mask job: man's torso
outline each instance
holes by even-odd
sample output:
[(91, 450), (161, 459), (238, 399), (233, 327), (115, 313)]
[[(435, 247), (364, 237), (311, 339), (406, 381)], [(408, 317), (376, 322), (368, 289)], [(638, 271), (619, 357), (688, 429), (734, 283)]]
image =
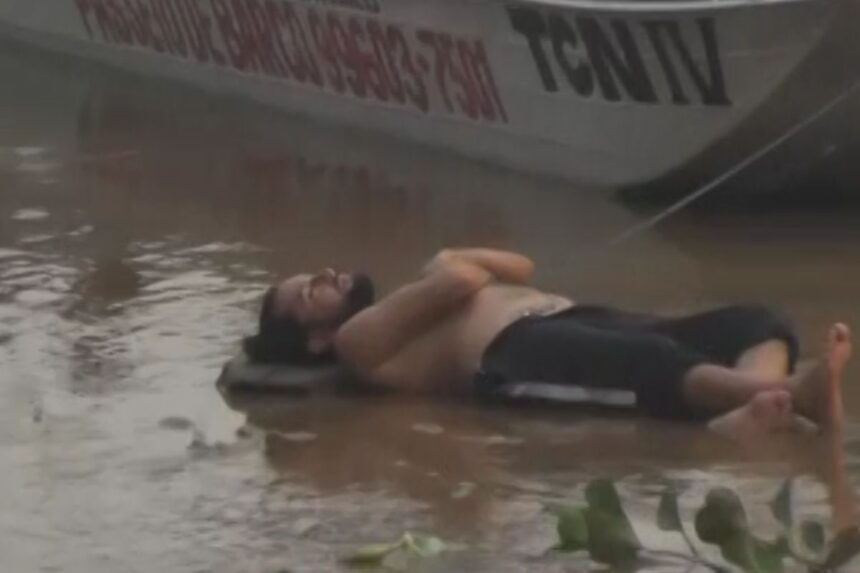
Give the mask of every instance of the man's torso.
[(482, 289), (464, 306), (435, 324), (421, 335), (406, 344), (398, 354), (384, 365), (371, 381), (392, 387), (410, 390), (449, 393), (461, 393), (469, 391), (485, 350), (501, 331), (514, 322), (527, 315), (547, 315), (571, 307), (574, 303), (568, 298), (542, 292), (530, 287), (501, 284), (493, 284)]

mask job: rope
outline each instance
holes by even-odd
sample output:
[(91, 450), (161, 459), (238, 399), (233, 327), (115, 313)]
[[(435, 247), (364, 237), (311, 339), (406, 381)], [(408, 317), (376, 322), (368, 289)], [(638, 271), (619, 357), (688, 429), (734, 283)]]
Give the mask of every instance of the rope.
[(651, 218), (628, 228), (609, 241), (607, 246), (616, 246), (645, 231), (649, 230), (715, 189), (768, 154), (850, 97), (860, 86), (860, 79), (858, 79), (842, 93), (829, 101), (811, 115), (789, 129), (780, 136), (751, 155), (736, 164), (725, 172), (657, 214)]

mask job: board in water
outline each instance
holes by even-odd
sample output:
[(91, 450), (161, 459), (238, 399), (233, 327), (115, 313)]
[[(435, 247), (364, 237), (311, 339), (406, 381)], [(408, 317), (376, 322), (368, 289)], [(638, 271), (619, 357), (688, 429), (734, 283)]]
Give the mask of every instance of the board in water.
[[(342, 366), (335, 364), (320, 366), (301, 366), (252, 362), (244, 351), (240, 352), (225, 364), (216, 383), (221, 393), (262, 393), (288, 397), (306, 397), (324, 395), (364, 392), (367, 388), (359, 390), (354, 379)], [(623, 408), (633, 407), (635, 399), (631, 392), (581, 388), (574, 386), (522, 381), (497, 385), (491, 394), (483, 397), (489, 401), (518, 405), (560, 406), (583, 405)]]
[(221, 392), (249, 392), (272, 393), (290, 396), (308, 396), (318, 394), (338, 393), (348, 391), (352, 386), (348, 373), (340, 365), (310, 366), (301, 366), (253, 363), (244, 352), (240, 353), (225, 364), (216, 383)]

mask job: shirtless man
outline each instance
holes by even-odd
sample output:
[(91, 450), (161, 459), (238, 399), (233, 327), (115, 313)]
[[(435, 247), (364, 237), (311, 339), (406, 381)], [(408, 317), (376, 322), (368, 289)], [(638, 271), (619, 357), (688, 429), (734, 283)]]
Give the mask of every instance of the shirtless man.
[(245, 340), (245, 350), (257, 362), (312, 364), (337, 360), (368, 385), (401, 391), (446, 394), (470, 394), (493, 399), (546, 398), (614, 405), (630, 405), (662, 418), (710, 420), (711, 428), (733, 435), (761, 434), (794, 428), (799, 414), (826, 429), (842, 425), (841, 372), (851, 352), (850, 330), (843, 324), (830, 327), (820, 359), (803, 373), (793, 373), (798, 353), (796, 336), (782, 318), (759, 306), (734, 306), (685, 317), (669, 319), (596, 306), (579, 305), (567, 297), (542, 291), (530, 285), (534, 263), (521, 254), (487, 249), (443, 250), (424, 267), (419, 278), (374, 303), (373, 286), (368, 276), (325, 271), (294, 276), (269, 289), (264, 300), (258, 334)]

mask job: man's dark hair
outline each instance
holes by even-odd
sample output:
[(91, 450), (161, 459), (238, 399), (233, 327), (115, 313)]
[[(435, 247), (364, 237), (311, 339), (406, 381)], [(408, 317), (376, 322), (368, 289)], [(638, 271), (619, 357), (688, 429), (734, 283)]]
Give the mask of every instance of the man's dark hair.
[(277, 316), (275, 312), (275, 304), (277, 293), (277, 287), (272, 287), (265, 293), (259, 319), (258, 334), (244, 338), (243, 346), (246, 353), (252, 361), (262, 363), (306, 365), (319, 365), (332, 362), (336, 359), (332, 352), (320, 354), (314, 354), (308, 350), (308, 343), (309, 337), (307, 328), (291, 316)]

